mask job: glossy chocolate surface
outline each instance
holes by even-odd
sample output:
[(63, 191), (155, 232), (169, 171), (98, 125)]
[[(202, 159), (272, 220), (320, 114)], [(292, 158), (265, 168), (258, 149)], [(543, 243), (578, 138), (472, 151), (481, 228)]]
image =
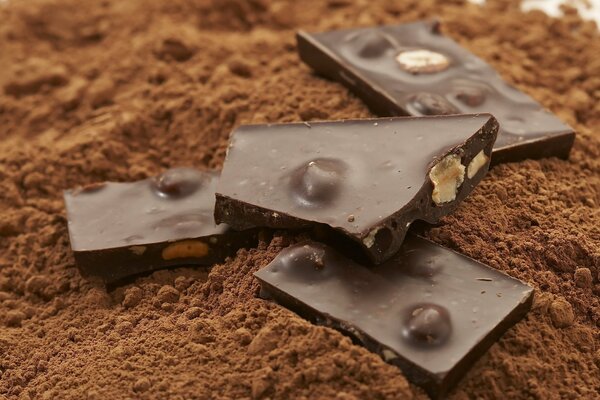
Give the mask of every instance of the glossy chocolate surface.
[(300, 58), (318, 73), (342, 83), (357, 94), (376, 113), (382, 116), (405, 115), (444, 115), (458, 113), (474, 113), (489, 112), (499, 120), (500, 128), (494, 150), (493, 163), (551, 156), (567, 158), (574, 139), (574, 131), (530, 97), (504, 81), (491, 66), (449, 38), (442, 35), (437, 22), (416, 22), (400, 25), (353, 29), (316, 33), (299, 32), (297, 36)]
[(84, 275), (98, 275), (109, 282), (126, 276), (166, 266), (192, 264), (210, 264), (221, 260), (239, 247), (253, 243), (253, 235), (231, 231), (224, 224), (216, 225), (213, 218), (215, 189), (218, 179), (218, 173), (197, 171), (189, 168), (177, 168), (166, 171), (157, 177), (129, 183), (107, 182), (67, 191), (64, 195), (67, 211), (70, 240), (78, 264)]
[(530, 308), (533, 296), (533, 289), (519, 281), (462, 255), (411, 234), (406, 239), (399, 253), (386, 263), (373, 268), (366, 268), (344, 257), (328, 246), (315, 242), (304, 242), (285, 249), (267, 266), (254, 274), (261, 283), (261, 296), (274, 299), (280, 304), (317, 323), (335, 328), (349, 335), (356, 341), (382, 356), (384, 360), (400, 367), (412, 382), (421, 386), (433, 397), (443, 396), (484, 352), (509, 328), (524, 316)]
[[(452, 211), (485, 175), (498, 124), (489, 114), (440, 117), (394, 118), (306, 123), (242, 126), (232, 133), (229, 148), (218, 187), (215, 219), (237, 229), (260, 227), (285, 228), (304, 228), (320, 224), (329, 226), (356, 241), (373, 262), (379, 263), (397, 251), (410, 224), (416, 219), (422, 219), (432, 223)], [(432, 167), (448, 154), (455, 154), (466, 167), (482, 151), (485, 162), (473, 177), (465, 177), (453, 201), (437, 204), (432, 201), (433, 185), (428, 175)]]

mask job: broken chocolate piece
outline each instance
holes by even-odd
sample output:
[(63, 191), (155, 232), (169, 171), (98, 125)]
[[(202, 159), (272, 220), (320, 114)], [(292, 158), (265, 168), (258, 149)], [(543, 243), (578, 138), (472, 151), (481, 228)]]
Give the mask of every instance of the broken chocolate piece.
[(438, 24), (434, 22), (416, 22), (402, 25), (342, 30), (313, 34), (300, 31), (297, 35), (298, 47), (301, 59), (318, 73), (328, 78), (341, 82), (356, 94), (379, 116), (414, 115), (439, 115), (486, 112), (492, 113), (499, 121), (500, 127), (492, 158), (492, 164), (553, 156), (567, 158), (575, 137), (573, 130), (531, 98), (507, 83), (485, 62), (440, 33)]
[(373, 262), (380, 263), (393, 255), (399, 248), (410, 224), (417, 218), (433, 223), (454, 210), (484, 176), (488, 168), (490, 155), (498, 126), (496, 120), (488, 114), (336, 121), (328, 122), (243, 126), (233, 132), (217, 192), (215, 220), (240, 230), (257, 227), (298, 229), (326, 225), (353, 239)]
[(462, 255), (424, 239), (409, 234), (397, 256), (370, 270), (342, 256), (328, 246), (315, 242), (304, 242), (285, 249), (267, 266), (255, 273), (261, 284), (261, 296), (272, 299), (313, 322), (338, 329), (380, 356), (386, 361), (399, 367), (412, 382), (421, 386), (433, 397), (442, 397), (468, 370), (475, 361), (508, 329), (526, 315), (532, 303), (533, 289), (519, 281)]
[(107, 182), (67, 191), (64, 195), (67, 211), (70, 240), (76, 262), (83, 275), (100, 277), (109, 282), (140, 273), (171, 266), (195, 264), (210, 265), (222, 261), (241, 247), (254, 246), (257, 241), (255, 232), (238, 232), (231, 230), (224, 224), (216, 225), (213, 220), (215, 188), (218, 180), (218, 172), (201, 172), (187, 168), (174, 168), (157, 177), (130, 183)]

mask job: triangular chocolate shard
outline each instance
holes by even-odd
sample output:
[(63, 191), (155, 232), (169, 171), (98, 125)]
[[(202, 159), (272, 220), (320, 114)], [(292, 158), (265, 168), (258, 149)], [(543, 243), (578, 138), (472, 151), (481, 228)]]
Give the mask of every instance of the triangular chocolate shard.
[(393, 118), (304, 123), (242, 126), (233, 132), (216, 195), (215, 220), (226, 223), (236, 230), (254, 227), (289, 228), (303, 228), (326, 225), (342, 233), (356, 242), (374, 263), (379, 263), (389, 258), (398, 250), (411, 223), (418, 219), (433, 223), (454, 210), (484, 176), (487, 171), (498, 128), (497, 120), (489, 114), (410, 118)]

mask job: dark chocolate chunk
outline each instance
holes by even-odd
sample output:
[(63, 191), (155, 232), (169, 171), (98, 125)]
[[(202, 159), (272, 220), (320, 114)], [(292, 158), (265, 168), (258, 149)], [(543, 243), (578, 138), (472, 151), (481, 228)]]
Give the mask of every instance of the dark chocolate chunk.
[(218, 180), (218, 172), (201, 172), (187, 168), (174, 168), (157, 177), (130, 183), (119, 183), (107, 182), (67, 191), (64, 195), (67, 211), (70, 240), (76, 261), (83, 275), (100, 277), (109, 283), (131, 275), (171, 266), (195, 264), (208, 265), (223, 261), (225, 257), (234, 254), (238, 248), (252, 246), (256, 243), (256, 232), (239, 232), (231, 230), (224, 224), (216, 225), (213, 220), (215, 188)]
[(464, 375), (475, 361), (508, 329), (526, 314), (532, 303), (533, 289), (519, 281), (464, 256), (424, 239), (410, 234), (406, 239), (399, 253), (385, 263), (370, 269), (345, 258), (328, 246), (315, 242), (304, 242), (285, 249), (266, 267), (255, 273), (261, 284), (261, 296), (272, 299), (311, 321), (338, 329), (380, 356), (386, 361), (398, 366), (413, 383), (422, 386), (432, 397), (442, 397)]
[(355, 241), (373, 262), (378, 263), (392, 256), (399, 248), (410, 224), (417, 218), (433, 223), (456, 208), (487, 172), (490, 154), (497, 130), (497, 122), (490, 114), (378, 119), (287, 124), (243, 126), (233, 132), (217, 193), (215, 219), (239, 230), (257, 227), (298, 229), (326, 225)]
[(552, 156), (567, 158), (575, 136), (573, 130), (531, 98), (507, 83), (485, 62), (440, 33), (439, 24), (432, 22), (416, 22), (402, 25), (342, 30), (315, 34), (303, 32), (297, 33), (298, 47), (301, 59), (321, 75), (341, 82), (361, 98), (379, 116), (414, 115), (445, 115), (455, 113), (469, 113), (490, 112), (498, 119), (500, 126), (491, 164)]

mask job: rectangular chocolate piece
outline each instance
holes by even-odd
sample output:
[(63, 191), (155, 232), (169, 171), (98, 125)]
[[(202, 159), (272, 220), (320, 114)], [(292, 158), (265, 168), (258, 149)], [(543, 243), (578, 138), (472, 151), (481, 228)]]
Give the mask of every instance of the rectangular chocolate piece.
[(83, 275), (100, 277), (109, 282), (140, 273), (171, 266), (195, 264), (210, 265), (222, 261), (241, 247), (254, 246), (257, 241), (256, 232), (238, 232), (231, 230), (224, 224), (216, 225), (213, 220), (215, 188), (218, 180), (218, 172), (201, 172), (187, 168), (175, 168), (167, 171), (158, 177), (130, 183), (107, 182), (64, 192), (70, 240), (75, 259)]
[(341, 82), (365, 102), (373, 112), (381, 116), (412, 115), (439, 115), (490, 112), (499, 120), (500, 128), (493, 154), (492, 164), (553, 156), (567, 158), (573, 143), (575, 135), (572, 129), (530, 97), (504, 81), (491, 66), (441, 33), (437, 22), (416, 22), (401, 25), (341, 30), (322, 33), (308, 33), (300, 31), (297, 35), (298, 48), (301, 59), (318, 73), (328, 78)]
[(407, 238), (399, 253), (391, 260), (370, 270), (342, 256), (328, 246), (315, 242), (304, 242), (285, 249), (267, 266), (255, 273), (261, 284), (261, 297), (270, 298), (313, 322), (338, 329), (380, 356), (386, 361), (399, 367), (412, 382), (423, 387), (431, 397), (442, 397), (468, 370), (475, 361), (509, 328), (525, 316), (532, 303), (533, 289), (521, 282), (453, 251), (411, 234)]
[(296, 229), (319, 226), (326, 226), (353, 240), (372, 262), (379, 263), (389, 258), (399, 249), (410, 224), (417, 219), (433, 223), (454, 210), (486, 174), (498, 126), (496, 120), (489, 114), (471, 115), (391, 118), (246, 126), (241, 126), (233, 132), (216, 195), (215, 217), (216, 223), (226, 223), (234, 229), (261, 227)]

